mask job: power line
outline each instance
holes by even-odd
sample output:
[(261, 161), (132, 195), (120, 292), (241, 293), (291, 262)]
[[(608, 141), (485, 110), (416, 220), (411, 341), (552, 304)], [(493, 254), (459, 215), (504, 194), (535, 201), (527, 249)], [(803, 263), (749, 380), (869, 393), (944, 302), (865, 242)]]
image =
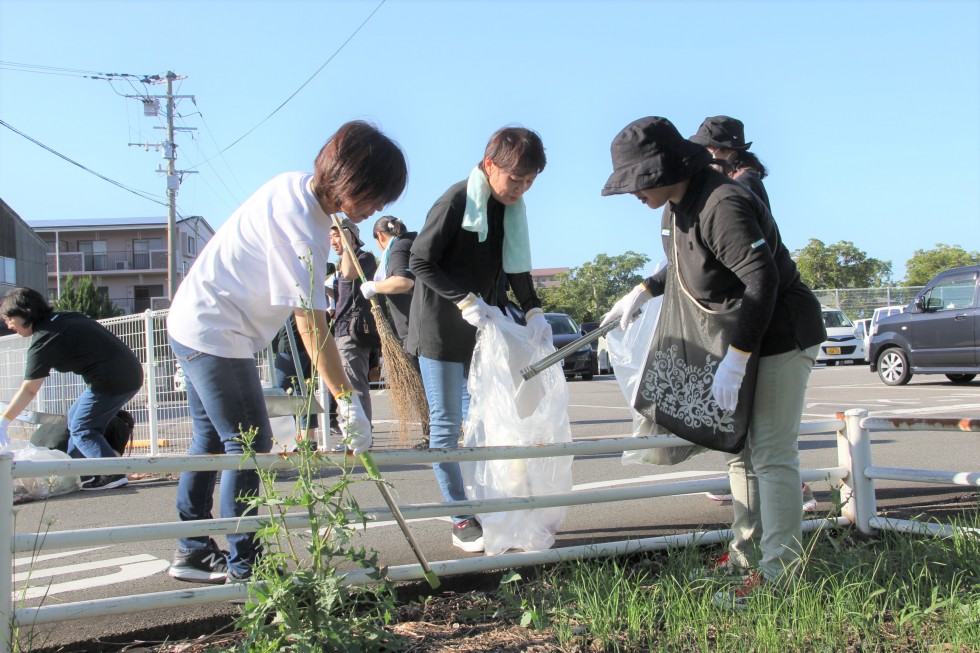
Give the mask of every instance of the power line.
[(380, 9), (387, 0), (381, 0), (374, 10), (367, 17), (353, 32), (314, 73), (289, 96), (274, 110), (267, 116), (237, 139), (223, 149), (215, 156), (190, 168), (199, 167), (204, 164), (223, 154), (248, 136), (277, 113), (289, 102), (325, 68), (362, 29)]
[(120, 188), (147, 200), (166, 206), (167, 203), (158, 199), (149, 193), (132, 188), (92, 170), (68, 157), (13, 127), (0, 118), (0, 125), (10, 130), (62, 159)]

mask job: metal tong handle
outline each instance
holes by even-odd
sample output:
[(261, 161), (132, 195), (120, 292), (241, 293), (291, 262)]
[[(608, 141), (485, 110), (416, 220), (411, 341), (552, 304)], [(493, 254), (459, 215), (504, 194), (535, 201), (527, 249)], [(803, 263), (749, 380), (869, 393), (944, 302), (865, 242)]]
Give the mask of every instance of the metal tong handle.
[[(529, 380), (554, 364), (572, 354), (584, 345), (589, 344), (618, 327), (620, 323), (618, 319), (606, 325), (600, 327), (581, 337), (567, 344), (548, 356), (522, 369), (521, 374), (524, 380)], [(633, 315), (634, 319), (640, 315), (641, 311), (637, 310)]]

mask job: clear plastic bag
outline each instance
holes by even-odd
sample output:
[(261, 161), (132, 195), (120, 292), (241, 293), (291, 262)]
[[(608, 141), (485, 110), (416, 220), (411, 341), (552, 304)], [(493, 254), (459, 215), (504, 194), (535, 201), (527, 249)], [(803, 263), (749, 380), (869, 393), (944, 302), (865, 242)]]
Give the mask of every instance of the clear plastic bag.
[[(662, 297), (655, 297), (645, 304), (641, 315), (629, 325), (625, 332), (620, 329), (614, 329), (606, 336), (610, 359), (614, 369), (617, 382), (630, 408), (633, 419), (633, 437), (657, 436), (674, 441), (686, 442), (641, 415), (633, 408), (635, 396), (659, 318)], [(628, 451), (623, 452), (622, 464), (636, 464), (675, 465), (708, 450), (697, 445), (685, 444), (675, 447)], [(667, 264), (667, 259), (661, 259), (654, 271), (659, 270)]]
[[(468, 382), (470, 401), (464, 432), (464, 447), (519, 446), (571, 442), (566, 381), (558, 365), (551, 366), (525, 383), (520, 407), (515, 399), (522, 380), (519, 370), (555, 351), (552, 346), (536, 346), (531, 343), (527, 328), (507, 320), (497, 320), (480, 330), (471, 365)], [(461, 468), (467, 497), (475, 500), (519, 496), (531, 496), (571, 491), (572, 484), (572, 456), (561, 457), (463, 462)], [(510, 549), (537, 551), (549, 549), (568, 511), (562, 507), (478, 514), (484, 533), (486, 555), (500, 554)]]
[[(36, 500), (41, 500), (73, 492), (80, 490), (80, 478), (76, 476), (66, 476), (52, 475), (45, 477), (37, 477), (15, 478), (13, 482), (14, 503), (18, 503)], [(13, 453), (15, 462), (22, 461), (37, 461), (72, 460), (68, 454), (60, 451), (36, 446), (24, 441), (12, 441), (7, 449)]]

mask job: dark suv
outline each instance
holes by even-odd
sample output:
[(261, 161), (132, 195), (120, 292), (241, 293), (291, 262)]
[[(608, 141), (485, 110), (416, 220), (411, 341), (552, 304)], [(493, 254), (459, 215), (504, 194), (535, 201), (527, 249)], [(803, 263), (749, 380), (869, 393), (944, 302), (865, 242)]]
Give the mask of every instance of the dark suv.
[(943, 271), (930, 281), (904, 312), (882, 318), (870, 342), (869, 358), (871, 372), (877, 371), (882, 381), (889, 385), (907, 384), (913, 374), (944, 374), (953, 383), (970, 383), (980, 371), (980, 265), (973, 265)]

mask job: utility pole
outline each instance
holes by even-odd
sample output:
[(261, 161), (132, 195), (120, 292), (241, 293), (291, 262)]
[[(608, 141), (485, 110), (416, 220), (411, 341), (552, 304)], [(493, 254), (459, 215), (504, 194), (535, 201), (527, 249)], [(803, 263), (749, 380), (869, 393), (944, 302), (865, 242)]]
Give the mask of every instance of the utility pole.
[(160, 98), (166, 100), (166, 140), (161, 144), (129, 143), (129, 145), (163, 150), (163, 155), (167, 162), (166, 171), (158, 167), (158, 172), (165, 172), (167, 182), (168, 213), (167, 232), (168, 272), (167, 277), (168, 281), (167, 296), (172, 301), (177, 288), (177, 244), (176, 217), (176, 197), (180, 186), (181, 174), (196, 174), (197, 171), (176, 171), (176, 154), (177, 146), (174, 140), (174, 131), (193, 131), (197, 128), (174, 128), (175, 100), (188, 98), (194, 100), (194, 95), (173, 95), (173, 81), (186, 78), (169, 71), (162, 77), (158, 75), (144, 77), (141, 81), (146, 84), (166, 83), (166, 96), (125, 96), (140, 99), (144, 105), (144, 116), (158, 116)]

